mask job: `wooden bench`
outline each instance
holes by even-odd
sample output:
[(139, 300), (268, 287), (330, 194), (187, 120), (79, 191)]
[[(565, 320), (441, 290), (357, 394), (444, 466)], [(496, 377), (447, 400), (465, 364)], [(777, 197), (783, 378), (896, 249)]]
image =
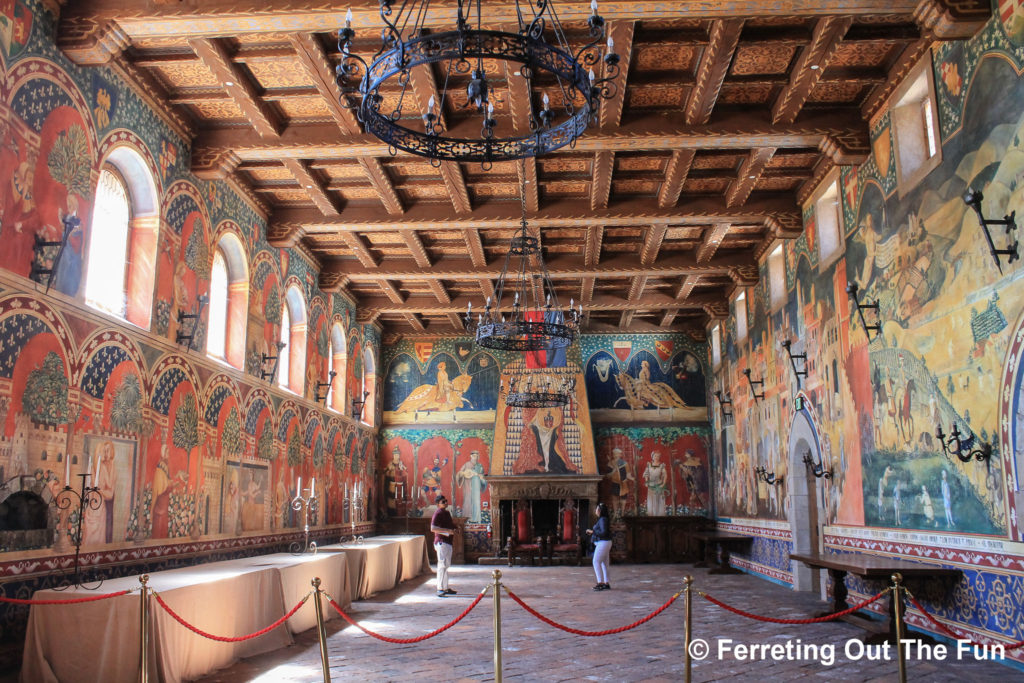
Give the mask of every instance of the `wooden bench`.
[[(892, 585), (891, 576), (896, 573), (901, 574), (905, 583), (922, 583), (932, 580), (957, 581), (962, 575), (962, 570), (865, 554), (844, 554), (827, 552), (823, 553), (790, 553), (790, 559), (801, 562), (814, 569), (826, 569), (833, 583), (833, 603), (829, 614), (845, 611), (849, 606), (847, 602), (848, 592), (845, 583), (847, 572), (856, 575), (867, 581), (877, 582)], [(890, 593), (888, 609), (889, 619), (883, 630), (881, 640), (895, 640), (895, 601)], [(861, 616), (853, 619), (844, 619), (872, 630)], [(914, 634), (918, 637), (924, 634)]]
[[(730, 561), (731, 548), (748, 548), (754, 539), (750, 536), (712, 529), (694, 531), (690, 533), (691, 537), (701, 542), (704, 547), (704, 560), (696, 563), (694, 567), (712, 567), (708, 574), (739, 574), (743, 572), (731, 566)], [(717, 562), (717, 556), (720, 549), (721, 555), (721, 560)]]

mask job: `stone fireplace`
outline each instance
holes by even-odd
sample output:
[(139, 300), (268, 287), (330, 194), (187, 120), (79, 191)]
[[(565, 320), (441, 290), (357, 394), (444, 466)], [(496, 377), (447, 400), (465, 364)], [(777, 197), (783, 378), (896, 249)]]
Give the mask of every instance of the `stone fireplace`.
[(560, 474), (548, 475), (491, 476), (487, 480), (491, 495), (492, 537), (492, 549), (496, 557), (501, 555), (506, 541), (511, 532), (511, 511), (516, 501), (523, 499), (529, 502), (533, 510), (533, 519), (536, 533), (554, 533), (560, 502), (572, 498), (580, 510), (581, 522), (585, 529), (598, 501), (598, 484), (604, 478), (600, 475), (584, 475)]

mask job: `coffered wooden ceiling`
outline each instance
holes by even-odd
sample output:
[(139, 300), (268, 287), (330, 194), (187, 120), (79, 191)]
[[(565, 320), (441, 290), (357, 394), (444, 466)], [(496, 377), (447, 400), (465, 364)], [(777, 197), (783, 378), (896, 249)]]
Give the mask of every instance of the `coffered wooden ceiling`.
[[(602, 105), (598, 122), (574, 146), (525, 163), (528, 217), (540, 234), (558, 296), (583, 302), (587, 330), (684, 330), (700, 336), (709, 319), (724, 317), (733, 288), (757, 282), (757, 260), (775, 240), (797, 237), (802, 230), (799, 205), (833, 166), (860, 163), (869, 153), (868, 121), (934, 41), (971, 36), (989, 16), (988, 0), (811, 0), (703, 2), (698, 0), (625, 0), (600, 4), (623, 61), (617, 96)], [(226, 178), (268, 217), (271, 244), (306, 248), (322, 265), (321, 288), (351, 295), (363, 320), (379, 321), (387, 332), (410, 335), (449, 334), (461, 329), (459, 314), (491, 293), (520, 214), (518, 165), (501, 162), (485, 173), (478, 164), (443, 163), (438, 169), (419, 157), (389, 155), (386, 145), (365, 133), (351, 111), (342, 106), (333, 73), (339, 58), (334, 33), (344, 20), (346, 5), (324, 5), (298, 0), (85, 0), (64, 7), (58, 43), (79, 64), (108, 64), (145, 90), (170, 124), (193, 141), (192, 170), (202, 178)], [(500, 136), (525, 127), (528, 97), (538, 102), (546, 86), (539, 82), (533, 91), (500, 64), (490, 64)], [(356, 51), (368, 59), (377, 49), (380, 26), (377, 4), (353, 3)], [(572, 41), (581, 42), (590, 3), (561, 1), (557, 8)], [(515, 3), (483, 1), (489, 28), (513, 29)], [(434, 0), (429, 25), (440, 31), (453, 28), (454, 1)], [(454, 105), (442, 113), (451, 129), (479, 129), (479, 120)], [(436, 87), (429, 73), (414, 72), (411, 87), (422, 108)]]

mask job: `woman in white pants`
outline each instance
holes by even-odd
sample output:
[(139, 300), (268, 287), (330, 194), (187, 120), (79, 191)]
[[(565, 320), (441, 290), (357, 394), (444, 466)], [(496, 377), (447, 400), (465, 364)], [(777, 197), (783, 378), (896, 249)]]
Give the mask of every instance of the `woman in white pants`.
[(593, 557), (593, 565), (597, 583), (592, 590), (596, 591), (609, 590), (610, 586), (608, 582), (608, 565), (610, 561), (610, 552), (612, 545), (608, 511), (605, 503), (599, 503), (595, 510), (597, 518), (593, 528), (587, 530), (596, 545)]

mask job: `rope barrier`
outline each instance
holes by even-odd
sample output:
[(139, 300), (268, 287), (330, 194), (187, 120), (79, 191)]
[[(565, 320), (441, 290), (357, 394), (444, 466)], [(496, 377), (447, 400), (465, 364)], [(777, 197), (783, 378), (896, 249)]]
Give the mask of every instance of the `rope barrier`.
[(396, 644), (411, 644), (423, 641), (438, 635), (452, 627), (468, 615), (480, 602), (486, 593), (486, 587), (467, 608), (453, 620), (447, 624), (429, 633), (412, 638), (402, 639), (388, 637), (374, 632), (361, 625), (345, 613), (329, 594), (327, 596), (330, 604), (346, 622), (358, 628), (368, 635), (385, 642)]
[(821, 617), (802, 619), (782, 619), (762, 616), (743, 611), (726, 604), (701, 591), (697, 591), (699, 595), (714, 604), (736, 614), (752, 619), (765, 622), (783, 624), (808, 624), (832, 621), (857, 611), (877, 601), (890, 592), (891, 588), (887, 588), (874, 596), (850, 608)]
[(130, 593), (130, 589), (111, 593), (78, 598), (38, 600), (32, 599), (19, 599), (0, 596), (0, 602), (24, 605), (61, 605), (91, 602), (117, 597)]
[[(985, 648), (989, 646), (973, 640), (945, 625), (940, 622), (927, 612), (924, 608), (914, 597), (909, 590), (904, 589), (908, 599), (923, 615), (932, 625), (947, 635), (957, 640), (965, 641), (973, 646)], [(1011, 644), (1003, 646), (1005, 651), (1010, 651), (1024, 647), (1024, 639)]]
[(593, 637), (617, 634), (637, 627), (649, 621), (669, 607), (682, 593), (678, 592), (660, 607), (653, 612), (637, 621), (625, 626), (601, 631), (585, 631), (562, 625), (544, 616), (529, 606), (513, 592), (503, 585), (510, 598), (526, 610), (530, 614), (549, 625), (572, 634), (589, 637)]
[(217, 636), (201, 630), (187, 622), (167, 605), (156, 591), (152, 591), (153, 595), (164, 610), (179, 623), (195, 633), (205, 638), (220, 642), (239, 642), (255, 638), (265, 634), (280, 626), (290, 618), (306, 603), (312, 592), (306, 594), (294, 608), (272, 624), (256, 632), (242, 636), (232, 637)]

